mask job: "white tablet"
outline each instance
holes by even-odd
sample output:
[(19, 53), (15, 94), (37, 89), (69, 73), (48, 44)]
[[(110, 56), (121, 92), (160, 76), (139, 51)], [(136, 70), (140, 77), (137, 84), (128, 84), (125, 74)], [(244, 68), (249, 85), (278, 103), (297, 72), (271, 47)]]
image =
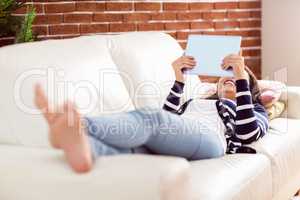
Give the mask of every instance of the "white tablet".
[(227, 76), (232, 78), (233, 74), (232, 70), (224, 70), (221, 68), (221, 64), (224, 57), (230, 54), (239, 54), (241, 42), (242, 37), (238, 36), (224, 36), (202, 35), (189, 35), (185, 55), (192, 56), (196, 59), (197, 65), (193, 69), (184, 71), (185, 74), (202, 75), (208, 76), (227, 77)]

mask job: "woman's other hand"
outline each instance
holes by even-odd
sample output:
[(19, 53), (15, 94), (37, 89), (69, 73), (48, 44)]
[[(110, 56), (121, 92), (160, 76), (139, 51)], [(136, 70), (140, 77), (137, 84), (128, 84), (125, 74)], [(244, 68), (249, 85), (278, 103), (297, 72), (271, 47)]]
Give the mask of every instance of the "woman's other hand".
[(176, 79), (176, 80), (180, 82), (184, 82), (183, 70), (187, 69), (191, 69), (195, 67), (196, 63), (195, 59), (191, 56), (181, 56), (172, 63), (172, 66), (175, 73)]
[(226, 69), (232, 68), (234, 75), (234, 76), (236, 80), (241, 79), (246, 79), (248, 78), (247, 73), (245, 70), (245, 66), (244, 57), (240, 55), (231, 54), (231, 55), (226, 56), (223, 60), (222, 65), (222, 69), (228, 70)]

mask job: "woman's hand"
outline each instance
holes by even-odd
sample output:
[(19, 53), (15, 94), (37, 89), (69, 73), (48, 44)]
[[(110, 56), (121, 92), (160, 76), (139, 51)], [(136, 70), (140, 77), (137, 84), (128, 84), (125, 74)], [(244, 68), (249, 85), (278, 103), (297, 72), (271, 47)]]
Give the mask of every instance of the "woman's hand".
[(232, 68), (234, 75), (234, 76), (236, 80), (241, 79), (248, 79), (248, 76), (246, 71), (245, 70), (245, 66), (244, 57), (240, 55), (236, 55), (232, 54), (227, 56), (223, 59), (222, 68), (223, 69), (228, 70), (226, 69)]
[(172, 66), (175, 73), (176, 79), (176, 80), (180, 82), (184, 82), (183, 70), (186, 69), (191, 69), (195, 67), (196, 63), (195, 59), (191, 56), (181, 56), (172, 63)]

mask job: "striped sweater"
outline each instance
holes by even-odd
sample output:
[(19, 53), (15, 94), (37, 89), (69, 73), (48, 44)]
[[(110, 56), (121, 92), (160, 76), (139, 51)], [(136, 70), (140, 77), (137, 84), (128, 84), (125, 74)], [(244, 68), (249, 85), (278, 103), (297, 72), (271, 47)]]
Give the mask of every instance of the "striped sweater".
[[(229, 99), (222, 98), (216, 101), (216, 108), (220, 117), (224, 123), (225, 127), (226, 127), (225, 136), (227, 144), (227, 153), (256, 153), (255, 149), (254, 149), (246, 145), (248, 145), (262, 137), (267, 133), (268, 127), (268, 121), (267, 112), (261, 104), (252, 102), (252, 98), (249, 87), (249, 82), (245, 79), (241, 79), (236, 81), (236, 102)], [(189, 100), (180, 105), (180, 101), (182, 96), (184, 87), (184, 83), (176, 81), (175, 82), (163, 106), (163, 109), (179, 115), (183, 114), (185, 110), (189, 104), (193, 99), (189, 99)]]

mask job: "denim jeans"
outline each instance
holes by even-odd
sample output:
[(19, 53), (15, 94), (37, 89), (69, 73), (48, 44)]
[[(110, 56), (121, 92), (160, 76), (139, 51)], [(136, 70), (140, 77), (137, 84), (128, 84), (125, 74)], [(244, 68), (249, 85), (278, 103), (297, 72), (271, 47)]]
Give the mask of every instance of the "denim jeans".
[(175, 156), (183, 157), (189, 160), (195, 160), (219, 157), (225, 154), (223, 144), (220, 138), (217, 134), (212, 132), (209, 128), (195, 120), (185, 118), (179, 115), (160, 109), (148, 108), (144, 108), (128, 112), (99, 116), (101, 117), (86, 117), (87, 132), (92, 150), (94, 158), (104, 155), (111, 155), (131, 153), (138, 149), (144, 148), (149, 150), (148, 152), (155, 154)]

